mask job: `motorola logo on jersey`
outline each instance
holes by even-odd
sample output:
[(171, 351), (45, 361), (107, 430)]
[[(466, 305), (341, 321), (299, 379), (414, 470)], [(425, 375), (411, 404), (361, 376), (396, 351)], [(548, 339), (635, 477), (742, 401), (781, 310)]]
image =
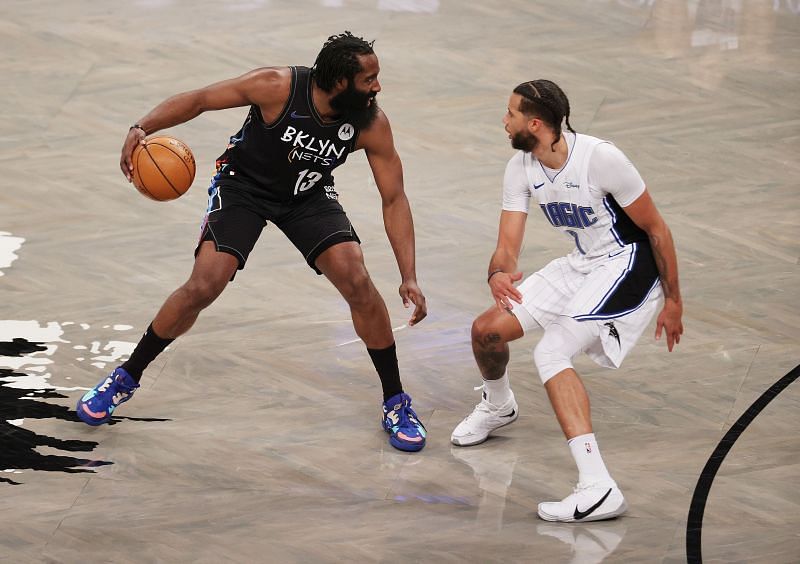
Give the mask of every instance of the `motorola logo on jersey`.
[(287, 143), (291, 143), (292, 148), (288, 156), (289, 163), (295, 160), (309, 161), (327, 166), (332, 166), (338, 159), (342, 158), (346, 151), (346, 147), (338, 147), (329, 139), (319, 139), (296, 128), (291, 126), (287, 126), (280, 140)]
[(352, 125), (348, 123), (345, 123), (339, 128), (338, 135), (341, 140), (346, 141), (350, 140), (354, 134), (354, 129)]
[(590, 207), (580, 206), (580, 207), (573, 203), (565, 202), (552, 202), (547, 204), (540, 204), (540, 207), (550, 223), (556, 227), (562, 227), (583, 228), (588, 227), (596, 223), (598, 219), (595, 215), (594, 209)]

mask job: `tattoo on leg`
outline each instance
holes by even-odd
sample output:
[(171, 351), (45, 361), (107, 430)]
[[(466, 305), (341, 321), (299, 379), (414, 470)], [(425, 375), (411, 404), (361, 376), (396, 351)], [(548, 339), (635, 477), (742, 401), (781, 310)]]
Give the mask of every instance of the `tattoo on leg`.
[(484, 337), (473, 341), (473, 350), (476, 361), (482, 374), (485, 379), (492, 380), (500, 378), (504, 373), (510, 357), (508, 344), (502, 341), (501, 336), (497, 333), (487, 333)]
[(501, 339), (499, 334), (495, 333), (490, 333), (485, 336), (484, 342), (484, 348), (491, 348), (494, 344), (499, 343)]

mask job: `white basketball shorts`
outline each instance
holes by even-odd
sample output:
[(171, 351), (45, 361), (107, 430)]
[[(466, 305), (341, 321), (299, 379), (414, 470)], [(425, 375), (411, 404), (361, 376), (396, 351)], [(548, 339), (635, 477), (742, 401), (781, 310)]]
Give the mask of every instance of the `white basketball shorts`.
[(523, 297), (522, 305), (512, 301), (512, 313), (517, 317), (526, 335), (534, 329), (545, 328), (558, 316), (564, 315), (592, 325), (598, 339), (584, 352), (598, 364), (610, 368), (617, 368), (644, 331), (659, 308), (663, 296), (655, 262), (648, 246), (635, 243), (624, 247), (622, 251), (612, 255), (590, 260), (571, 255), (553, 260), (543, 268), (525, 279), (518, 287)]

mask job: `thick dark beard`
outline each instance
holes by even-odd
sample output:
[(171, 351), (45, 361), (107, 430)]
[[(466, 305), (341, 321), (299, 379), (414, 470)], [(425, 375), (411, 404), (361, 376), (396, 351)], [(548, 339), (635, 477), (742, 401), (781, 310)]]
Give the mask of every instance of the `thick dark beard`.
[(539, 143), (538, 139), (533, 135), (525, 131), (521, 131), (511, 136), (511, 144), (514, 149), (521, 150), (527, 152), (532, 152), (535, 150)]
[(350, 83), (347, 89), (334, 96), (330, 101), (331, 108), (338, 112), (345, 120), (358, 129), (365, 129), (369, 127), (377, 116), (379, 108), (375, 97), (377, 93), (365, 93), (357, 91)]
[(366, 107), (359, 110), (355, 110), (347, 112), (344, 115), (345, 120), (350, 123), (356, 128), (360, 130), (366, 130), (374, 121), (378, 114), (379, 107), (375, 99), (373, 98), (370, 104)]

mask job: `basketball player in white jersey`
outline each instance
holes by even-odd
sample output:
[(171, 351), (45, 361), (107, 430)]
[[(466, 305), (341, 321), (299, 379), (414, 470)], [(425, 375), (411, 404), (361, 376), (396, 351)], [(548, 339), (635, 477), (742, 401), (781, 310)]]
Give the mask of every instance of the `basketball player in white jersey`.
[[(655, 339), (665, 333), (669, 352), (683, 333), (676, 253), (670, 231), (657, 210), (638, 171), (618, 148), (606, 141), (574, 132), (569, 123), (570, 106), (566, 95), (554, 82), (536, 79), (517, 86), (510, 98), (504, 124), (516, 153), (508, 163), (504, 177), (503, 202), (497, 247), (488, 266), (488, 283), (496, 304), (477, 318), (472, 325), (472, 344), (475, 358), (484, 380), (482, 402), (453, 430), (452, 443), (461, 447), (483, 443), (492, 431), (516, 420), (519, 410), (508, 380), (509, 342), (541, 328), (545, 332), (534, 351), (534, 361), (579, 470), (578, 486), (563, 501), (539, 503), (538, 516), (547, 521), (581, 522), (615, 518), (626, 511), (625, 499), (603, 462), (592, 428), (588, 395), (571, 361), (581, 351), (602, 366), (617, 369), (663, 302), (656, 324)], [(556, 259), (515, 287), (522, 276), (517, 267), (528, 213), (543, 213), (546, 221), (569, 237), (575, 248), (567, 256)], [(568, 132), (562, 134), (561, 125), (565, 119)]]

